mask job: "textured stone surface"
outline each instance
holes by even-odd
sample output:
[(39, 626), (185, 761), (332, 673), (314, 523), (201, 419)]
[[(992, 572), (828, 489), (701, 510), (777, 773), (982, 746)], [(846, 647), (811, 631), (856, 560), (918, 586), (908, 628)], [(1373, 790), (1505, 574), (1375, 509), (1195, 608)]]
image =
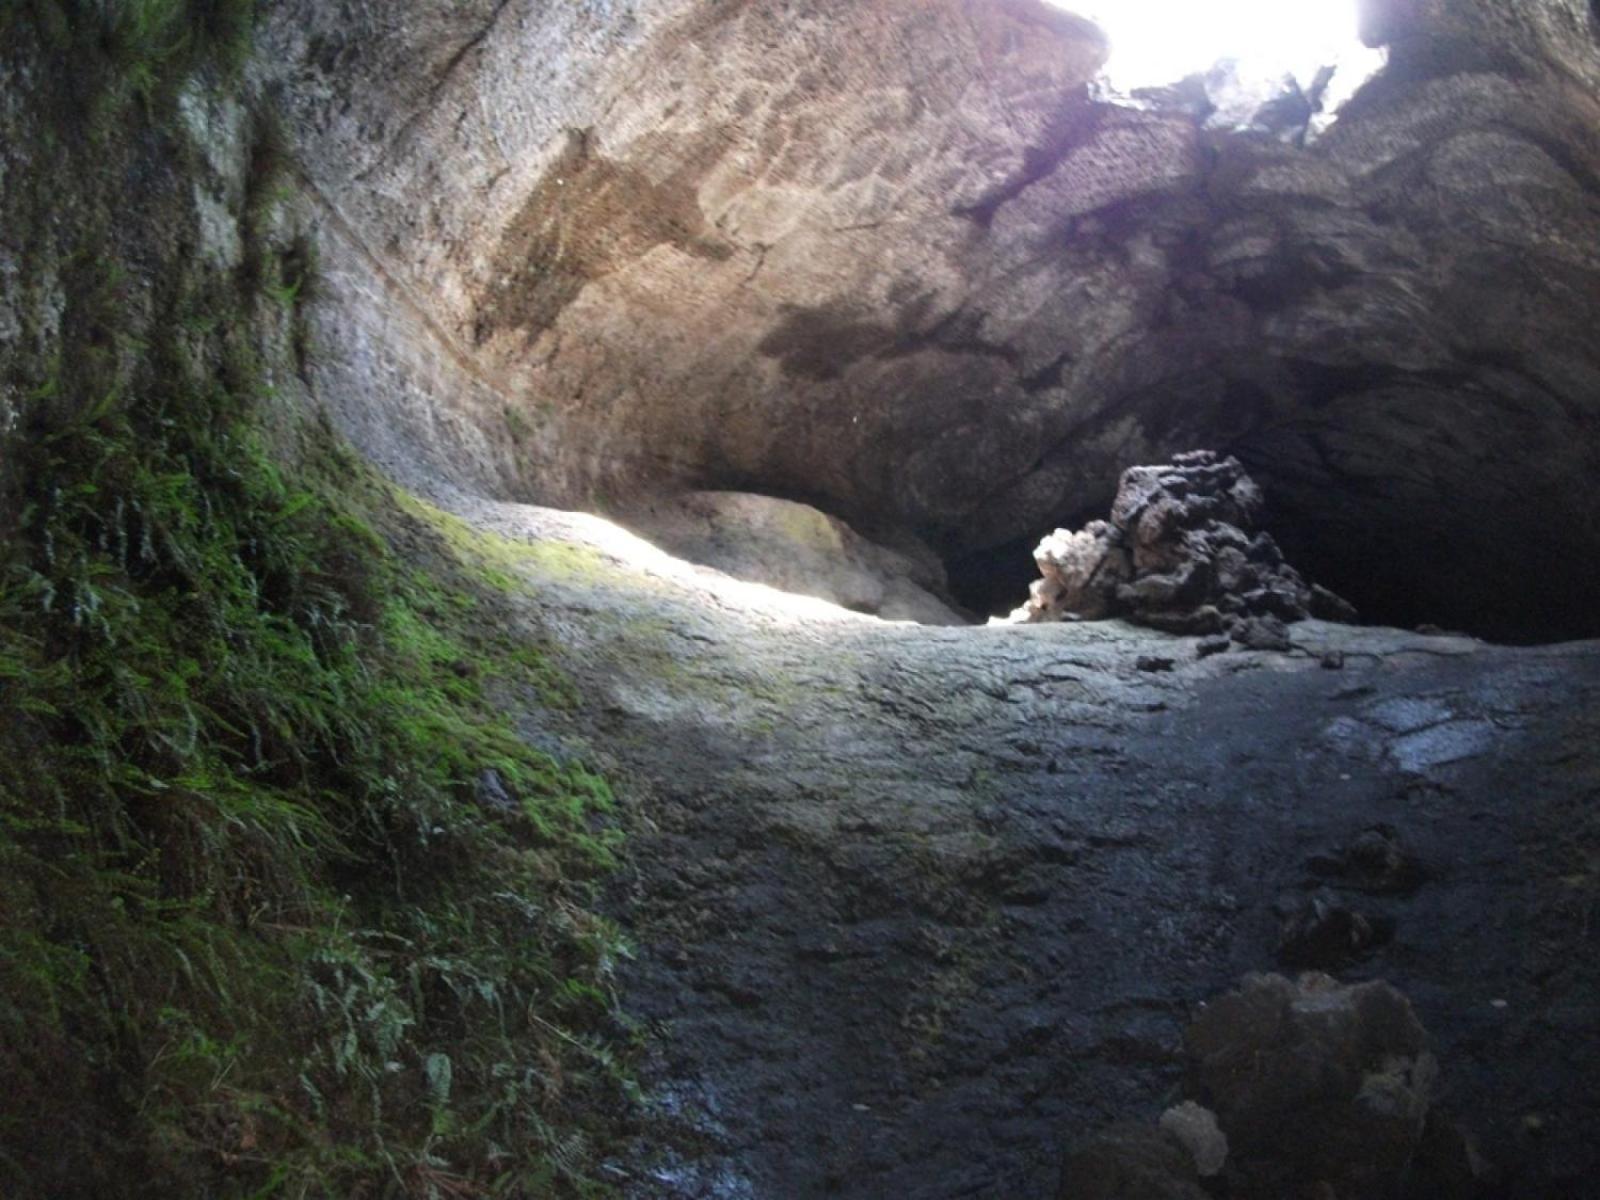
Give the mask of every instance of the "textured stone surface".
[(1070, 1151), (1063, 1167), (1058, 1200), (1206, 1200), (1207, 1193), (1199, 1187), (1193, 1160), (1178, 1142), (1161, 1130), (1134, 1124), (1118, 1125), (1092, 1135)]
[[(1592, 645), (1518, 654), (1451, 637), (1298, 623), (1285, 652), (1197, 656), (1198, 642), (1113, 623), (986, 630), (893, 627), (686, 566), (597, 520), (507, 502), (634, 510), (689, 488), (767, 492), (929, 541), (950, 560), (1020, 539), (1106, 511), (1122, 470), (1203, 444), (1236, 454), (1273, 499), (1266, 519), (1292, 561), (1378, 616), (1513, 633), (1595, 628), (1585, 564), (1596, 552), (1597, 67), (1593, 23), (1577, 0), (1370, 5), (1393, 65), (1312, 148), (1204, 130), (1183, 106), (1131, 111), (1089, 101), (1097, 39), (1025, 0), (394, 2), (273, 4), (256, 77), (283, 114), (322, 229), (315, 393), (375, 460), (477, 523), (529, 541), (527, 623), (583, 689), (593, 754), (628, 781), (637, 834), (614, 904), (639, 949), (621, 998), (650, 1033), (649, 1121), (615, 1177), (635, 1197), (1044, 1197), (1060, 1188), (1061, 1145), (1119, 1113), (1153, 1119), (1183, 1072), (1182, 1032), (1195, 1005), (1276, 961), (1282, 896), (1321, 888), (1394, 935), (1346, 970), (1380, 972), (1411, 996), (1446, 1065), (1437, 1090), (1522, 1197), (1577, 1194), (1598, 1173), (1592, 900), (1600, 655)], [(1402, 867), (1356, 842), (1373, 829), (1404, 846)]]
[[(688, 566), (595, 519), (460, 498), (463, 516), (528, 543), (527, 625), (581, 688), (592, 751), (627, 788), (635, 833), (613, 899), (637, 952), (624, 971), (623, 1004), (650, 1034), (640, 1078), (652, 1100), (638, 1144), (615, 1176), (640, 1200), (698, 1197), (1041, 1198), (1059, 1194), (1065, 1146), (1118, 1117), (1153, 1127), (1185, 1076), (1184, 1031), (1207, 1002), (1277, 962), (1280, 897), (1320, 888), (1392, 927), (1393, 937), (1341, 972), (1347, 983), (1380, 976), (1409, 997), (1441, 1064), (1436, 1103), (1479, 1142), (1517, 1200), (1582, 1194), (1600, 1167), (1595, 1077), (1600, 963), (1593, 952), (1600, 698), (1600, 646), (1500, 650), (1467, 639), (1307, 621), (1290, 627), (1293, 651), (1195, 657), (1195, 641), (1114, 622), (951, 629), (888, 624)], [(1481, 724), (1491, 731), (1446, 753), (1415, 754), (1413, 740)], [(1439, 1179), (1477, 1168), (1444, 1145)]]
[(1034, 556), (1042, 577), (1031, 586), (1029, 602), (1013, 614), (1013, 621), (1035, 622), (1121, 617), (1170, 632), (1215, 636), (1227, 632), (1235, 642), (1253, 649), (1289, 649), (1286, 623), (1311, 617), (1353, 621), (1357, 613), (1333, 593), (1307, 583), (1284, 559), (1272, 536), (1255, 529), (1265, 498), (1236, 459), (1200, 450), (1175, 456), (1171, 465), (1132, 467), (1122, 475), (1108, 521), (1093, 521), (1082, 531), (1059, 530), (1042, 541)]
[(850, 610), (892, 619), (949, 626), (970, 623), (944, 596), (947, 589), (942, 563), (926, 548), (908, 544), (903, 551), (891, 550), (868, 541), (842, 522), (804, 504), (764, 496), (729, 492), (691, 492), (631, 512), (624, 523), (654, 544), (680, 558), (721, 571), (736, 578), (830, 601)]
[[(532, 0), (327, 5), (291, 0), (273, 7), (260, 74), (286, 114), (306, 175), (325, 200), (337, 335), (359, 350), (357, 365), (334, 368), (344, 420), (381, 447), (402, 435), (432, 447), (435, 471), (499, 494), (575, 506), (697, 486), (800, 497), (850, 521), (916, 532), (953, 561), (1104, 509), (1122, 469), (1199, 444), (1239, 456), (1274, 499), (1269, 521), (1291, 559), (1377, 617), (1528, 637), (1598, 630), (1581, 563), (1600, 551), (1596, 417), (1600, 383), (1600, 47), (1584, 0), (1372, 0), (1368, 32), (1391, 44), (1391, 64), (1312, 147), (1203, 128), (1182, 101), (1135, 110), (1091, 101), (1085, 88), (1103, 54), (1094, 30), (1029, 0), (536, 3)], [(370, 419), (394, 388), (418, 396), (400, 425)]]
[(1161, 1130), (1178, 1141), (1189, 1153), (1200, 1176), (1209, 1177), (1218, 1174), (1226, 1163), (1229, 1150), (1226, 1135), (1221, 1131), (1214, 1113), (1193, 1101), (1186, 1101), (1163, 1112), (1159, 1125)]

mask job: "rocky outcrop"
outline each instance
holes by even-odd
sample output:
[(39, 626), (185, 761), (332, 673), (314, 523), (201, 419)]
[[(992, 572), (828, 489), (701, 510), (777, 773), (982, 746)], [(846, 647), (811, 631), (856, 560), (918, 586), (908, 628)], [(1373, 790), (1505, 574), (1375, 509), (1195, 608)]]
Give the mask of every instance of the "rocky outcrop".
[(940, 625), (961, 625), (969, 622), (948, 600), (944, 567), (929, 550), (911, 543), (896, 551), (872, 543), (843, 522), (805, 504), (765, 496), (730, 492), (691, 492), (630, 513), (624, 523), (673, 555), (747, 581), (829, 601), (847, 609), (884, 618)]
[(1230, 634), (1234, 641), (1258, 649), (1289, 649), (1285, 623), (1315, 617), (1351, 621), (1357, 615), (1349, 605), (1325, 589), (1307, 583), (1287, 564), (1273, 537), (1254, 528), (1265, 498), (1237, 460), (1198, 450), (1177, 456), (1169, 466), (1131, 467), (1123, 476), (1108, 521), (1095, 521), (1079, 532), (1059, 530), (1044, 539), (1034, 555), (1043, 577), (1033, 585), (1029, 602), (1012, 617), (1023, 622), (1102, 619), (1117, 616), (1172, 633), (1203, 635)]
[(1270, 130), (1214, 130), (1182, 96), (1119, 106), (1088, 94), (1105, 49), (1094, 28), (1035, 0), (871, 0), (844, 6), (641, 0), (623, 6), (421, 0), (352, 9), (291, 0), (271, 7), (259, 71), (326, 206), (329, 344), (352, 348), (353, 363), (315, 365), (344, 421), (396, 461), (402, 436), (433, 457), (429, 472), (493, 494), (575, 507), (709, 488), (803, 496), (861, 528), (895, 527), (931, 543), (951, 564), (1105, 507), (1124, 468), (1204, 444), (1234, 453), (1275, 498), (1271, 524), (1290, 558), (1376, 618), (1531, 638), (1599, 630), (1584, 578), (1569, 565), (1597, 554), (1600, 257), (1600, 44), (1587, 0), (1371, 0), (1366, 26), (1391, 61), (1310, 147), (1285, 143)]

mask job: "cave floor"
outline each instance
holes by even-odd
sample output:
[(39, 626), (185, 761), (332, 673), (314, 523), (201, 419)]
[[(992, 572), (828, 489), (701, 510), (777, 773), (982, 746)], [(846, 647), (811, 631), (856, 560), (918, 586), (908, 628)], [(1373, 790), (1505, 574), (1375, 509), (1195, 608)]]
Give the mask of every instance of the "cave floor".
[[(1177, 1095), (1183, 1029), (1199, 1005), (1253, 971), (1279, 970), (1280, 916), (1319, 888), (1393, 935), (1364, 953), (1318, 963), (1343, 980), (1386, 978), (1412, 998), (1442, 1066), (1436, 1100), (1505, 1172), (1506, 1195), (1582, 1197), (1600, 1174), (1600, 960), (1600, 642), (1506, 650), (1462, 637), (1301, 623), (1289, 655), (1237, 651), (1199, 660), (1195, 642), (1115, 623), (959, 629), (886, 624), (675, 562), (598, 519), (464, 499), (451, 505), (475, 525), (530, 544), (520, 563), (530, 629), (549, 641), (586, 696), (584, 736), (611, 755), (628, 797), (631, 849), (610, 898), (637, 951), (622, 976), (622, 1004), (646, 1029), (650, 1116), (618, 1177), (636, 1197), (1054, 1197), (1063, 1146), (1109, 1120), (1153, 1117)], [(1327, 872), (1339, 846), (1381, 826), (1421, 865), (1415, 889), (1371, 895)]]

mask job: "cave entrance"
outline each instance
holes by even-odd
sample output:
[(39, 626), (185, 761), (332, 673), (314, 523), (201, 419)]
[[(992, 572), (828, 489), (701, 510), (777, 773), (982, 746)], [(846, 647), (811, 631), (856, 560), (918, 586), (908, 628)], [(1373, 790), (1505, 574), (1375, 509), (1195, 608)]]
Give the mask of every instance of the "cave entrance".
[(1208, 0), (1046, 0), (1053, 5), (1093, 20), (1107, 35), (1111, 49), (1102, 80), (1111, 92), (1124, 95), (1177, 82), (1193, 75), (1204, 76), (1223, 122), (1229, 121), (1228, 102), (1288, 88), (1310, 98), (1321, 111), (1333, 112), (1384, 65), (1386, 52), (1363, 45), (1359, 33), (1358, 0)]

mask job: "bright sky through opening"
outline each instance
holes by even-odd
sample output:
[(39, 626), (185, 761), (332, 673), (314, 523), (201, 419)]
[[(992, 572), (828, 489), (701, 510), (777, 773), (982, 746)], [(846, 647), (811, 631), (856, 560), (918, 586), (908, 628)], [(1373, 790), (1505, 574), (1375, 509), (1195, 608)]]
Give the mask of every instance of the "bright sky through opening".
[(1339, 65), (1341, 74), (1370, 75), (1382, 61), (1382, 53), (1362, 47), (1357, 34), (1356, 0), (1049, 0), (1056, 5), (1092, 19), (1109, 35), (1112, 53), (1105, 72), (1118, 91), (1170, 83), (1230, 58), (1237, 61), (1242, 71), (1257, 77), (1292, 75), (1305, 86), (1322, 66)]

